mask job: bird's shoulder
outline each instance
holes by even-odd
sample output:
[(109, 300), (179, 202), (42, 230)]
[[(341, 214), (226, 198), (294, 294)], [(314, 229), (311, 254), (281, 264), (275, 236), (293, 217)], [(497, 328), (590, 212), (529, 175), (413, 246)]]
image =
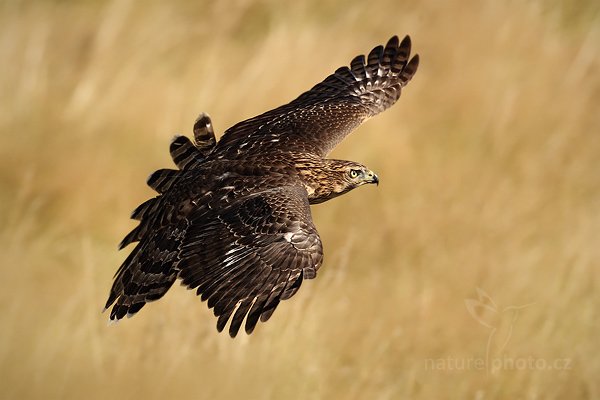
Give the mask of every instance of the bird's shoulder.
[(302, 187), (296, 166), (299, 161), (291, 155), (275, 154), (265, 159), (257, 158), (229, 160), (225, 159), (209, 160), (199, 168), (178, 171), (181, 175), (171, 191), (162, 194), (170, 198), (171, 202), (184, 203), (190, 203), (196, 207), (223, 207), (245, 196), (280, 187)]

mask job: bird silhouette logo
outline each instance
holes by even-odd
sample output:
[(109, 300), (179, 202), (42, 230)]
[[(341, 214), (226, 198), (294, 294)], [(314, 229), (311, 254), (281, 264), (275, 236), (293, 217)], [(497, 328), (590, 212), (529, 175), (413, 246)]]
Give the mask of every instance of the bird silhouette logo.
[(519, 306), (511, 306), (500, 308), (487, 292), (478, 287), (476, 289), (477, 295), (477, 299), (471, 298), (465, 299), (465, 303), (467, 310), (473, 319), (490, 331), (487, 342), (486, 349), (485, 363), (487, 373), (494, 371), (490, 362), (493, 357), (502, 355), (512, 336), (514, 326), (520, 314), (521, 310), (533, 304), (531, 303)]

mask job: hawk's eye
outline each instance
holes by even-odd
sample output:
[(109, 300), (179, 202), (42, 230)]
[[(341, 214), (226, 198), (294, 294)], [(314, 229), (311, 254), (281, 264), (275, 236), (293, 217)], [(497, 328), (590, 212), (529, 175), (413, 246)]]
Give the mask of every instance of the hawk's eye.
[(349, 173), (350, 177), (354, 179), (357, 178), (360, 172), (360, 171), (355, 169), (351, 169)]

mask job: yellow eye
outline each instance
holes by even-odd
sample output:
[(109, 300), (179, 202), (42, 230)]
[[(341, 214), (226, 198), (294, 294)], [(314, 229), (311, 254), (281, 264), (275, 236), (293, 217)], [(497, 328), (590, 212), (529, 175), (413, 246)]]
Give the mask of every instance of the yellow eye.
[(358, 177), (359, 173), (359, 171), (354, 169), (353, 169), (351, 170), (350, 171), (350, 177), (354, 179), (354, 178)]

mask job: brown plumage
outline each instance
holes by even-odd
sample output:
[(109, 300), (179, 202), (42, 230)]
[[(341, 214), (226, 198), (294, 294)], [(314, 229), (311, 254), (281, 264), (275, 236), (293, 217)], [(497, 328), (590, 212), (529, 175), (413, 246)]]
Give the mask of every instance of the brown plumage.
[(106, 306), (111, 307), (110, 320), (117, 320), (135, 314), (148, 302), (161, 298), (177, 279), (204, 299), (218, 318), (217, 329), (222, 331), (230, 319), (229, 333), (234, 338), (245, 319), (245, 332), (251, 333), (259, 320), (267, 321), (279, 303), (295, 294), (304, 279), (314, 278), (323, 260), (322, 244), (312, 220), (309, 205), (326, 201), (367, 183), (378, 183), (378, 177), (363, 165), (353, 162), (325, 158), (332, 149), (365, 120), (389, 108), (399, 97), (402, 89), (412, 78), (418, 66), (418, 55), (409, 60), (411, 43), (408, 35), (400, 42), (395, 35), (383, 46), (376, 46), (367, 57), (359, 56), (290, 103), (235, 125), (226, 131), (220, 141), (216, 141), (210, 118), (202, 113), (194, 125), (194, 143), (182, 136), (174, 138), (169, 150), (178, 170), (162, 169), (148, 177), (148, 185), (160, 194), (140, 205), (131, 215), (140, 224), (122, 240), (120, 247), (139, 242), (117, 272)]

